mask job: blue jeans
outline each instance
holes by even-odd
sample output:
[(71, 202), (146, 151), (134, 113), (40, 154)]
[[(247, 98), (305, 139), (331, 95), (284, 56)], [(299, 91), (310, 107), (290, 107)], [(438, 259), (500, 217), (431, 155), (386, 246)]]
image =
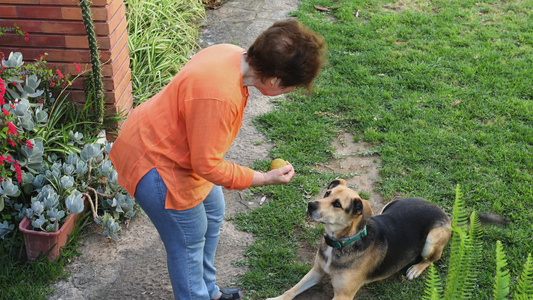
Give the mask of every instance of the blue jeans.
[(175, 299), (186, 300), (207, 300), (212, 299), (218, 294), (220, 289), (216, 284), (216, 270), (213, 265), (221, 226), (225, 211), (225, 202), (221, 186), (215, 186), (205, 200), (195, 207), (181, 211), (169, 209), (165, 209), (165, 203), (167, 188), (155, 167), (141, 179), (137, 186), (135, 198), (157, 229), (165, 246), (167, 257), (167, 265), (174, 293)]

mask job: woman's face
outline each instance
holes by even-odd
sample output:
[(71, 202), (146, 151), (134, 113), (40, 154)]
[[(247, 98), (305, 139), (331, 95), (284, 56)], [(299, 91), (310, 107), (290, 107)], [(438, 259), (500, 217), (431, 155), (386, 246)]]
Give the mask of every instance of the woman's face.
[(263, 95), (268, 96), (276, 96), (288, 93), (294, 91), (296, 87), (295, 86), (289, 87), (284, 87), (280, 85), (280, 80), (276, 78), (271, 78), (273, 79), (268, 79), (264, 82), (260, 82), (260, 83), (255, 85), (255, 86)]

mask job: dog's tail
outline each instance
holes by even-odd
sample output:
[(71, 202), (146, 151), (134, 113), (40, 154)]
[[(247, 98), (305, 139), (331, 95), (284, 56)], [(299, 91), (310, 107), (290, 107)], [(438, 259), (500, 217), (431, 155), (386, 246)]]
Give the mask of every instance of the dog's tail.
[(506, 226), (508, 222), (502, 217), (499, 215), (492, 213), (478, 213), (478, 218), (482, 225), (493, 225)]

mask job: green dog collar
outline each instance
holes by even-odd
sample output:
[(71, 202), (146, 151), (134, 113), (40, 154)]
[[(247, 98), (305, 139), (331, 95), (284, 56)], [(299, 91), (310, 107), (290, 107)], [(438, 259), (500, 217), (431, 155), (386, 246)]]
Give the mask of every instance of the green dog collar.
[(366, 225), (363, 229), (354, 235), (350, 237), (347, 237), (338, 239), (334, 239), (330, 237), (325, 233), (324, 235), (325, 239), (325, 241), (327, 245), (340, 250), (341, 249), (346, 246), (367, 235)]

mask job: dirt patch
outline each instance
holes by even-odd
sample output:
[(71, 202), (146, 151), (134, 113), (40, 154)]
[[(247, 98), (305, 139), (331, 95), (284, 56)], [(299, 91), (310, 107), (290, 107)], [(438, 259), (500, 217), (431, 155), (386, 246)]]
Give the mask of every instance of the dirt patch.
[[(94, 225), (87, 229), (80, 248), (81, 256), (73, 260), (66, 268), (71, 275), (68, 279), (59, 281), (54, 287), (55, 291), (50, 297), (51, 300), (106, 299), (172, 299), (173, 296), (166, 265), (166, 252), (157, 232), (147, 217), (141, 214), (123, 230), (118, 241), (110, 240), (101, 235), (101, 229)], [(206, 46), (218, 43), (236, 43), (244, 48), (248, 47), (256, 36), (275, 21), (286, 18), (288, 12), (297, 10), (298, 0), (236, 0), (229, 1), (220, 9), (208, 11), (206, 24), (202, 33), (202, 44)], [(380, 210), (382, 200), (374, 190), (380, 164), (378, 157), (365, 155), (372, 149), (363, 143), (354, 143), (351, 135), (341, 133), (333, 145), (337, 150), (336, 159), (317, 167), (322, 170), (342, 174), (350, 186), (359, 191), (365, 191), (369, 196), (375, 212)], [(252, 119), (269, 111), (272, 107), (269, 98), (262, 95), (255, 89), (250, 89), (250, 96), (240, 133), (226, 156), (226, 160), (249, 166), (256, 160), (269, 159), (268, 152), (271, 146), (266, 139), (251, 123)], [(237, 230), (231, 221), (223, 221), (215, 265), (218, 271), (217, 281), (220, 286), (232, 286), (246, 272), (246, 268), (235, 263), (244, 259), (244, 251), (255, 240), (251, 234)], [(261, 196), (248, 197), (248, 190), (243, 191), (225, 191), (227, 216), (259, 207), (261, 203)], [(314, 299), (318, 300), (331, 299), (333, 295), (330, 283), (313, 288), (296, 298), (302, 300)], [(301, 257), (311, 264), (315, 249), (301, 248)]]

